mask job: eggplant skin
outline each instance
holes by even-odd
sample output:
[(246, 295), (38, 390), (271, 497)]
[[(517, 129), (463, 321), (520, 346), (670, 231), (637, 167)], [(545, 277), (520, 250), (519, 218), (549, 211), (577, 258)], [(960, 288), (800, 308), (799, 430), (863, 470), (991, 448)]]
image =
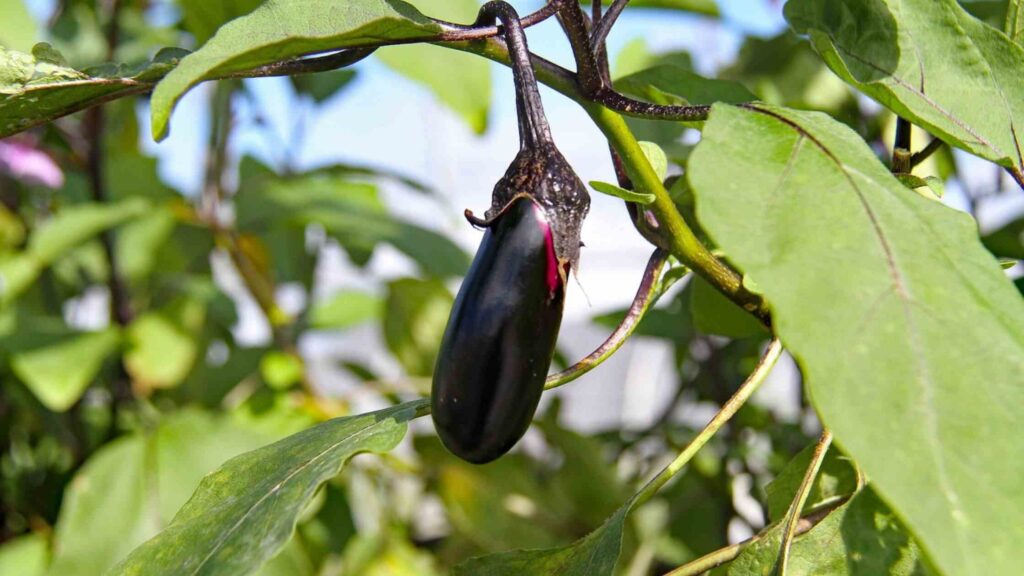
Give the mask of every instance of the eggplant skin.
[(523, 196), (512, 201), (490, 224), (453, 305), (435, 367), (432, 390), (432, 415), (437, 432), (445, 446), (455, 455), (472, 463), (482, 464), (496, 459), (512, 448), (528, 429), (540, 399), (554, 350), (562, 315), (565, 289), (562, 271), (554, 249), (551, 228), (543, 208), (530, 198)]

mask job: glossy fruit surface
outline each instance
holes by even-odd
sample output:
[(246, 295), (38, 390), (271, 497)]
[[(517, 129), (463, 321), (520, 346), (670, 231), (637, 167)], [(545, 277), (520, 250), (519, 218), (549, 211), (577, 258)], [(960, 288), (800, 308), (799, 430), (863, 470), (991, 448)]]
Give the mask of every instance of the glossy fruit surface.
[(474, 463), (488, 462), (507, 452), (522, 436), (529, 426), (541, 395), (560, 325), (564, 298), (564, 273), (555, 252), (551, 228), (544, 209), (529, 197), (523, 196), (512, 201), (507, 208), (492, 220), (456, 299), (445, 332), (435, 368), (432, 395), (432, 413), (436, 429), (445, 446), (457, 456)]

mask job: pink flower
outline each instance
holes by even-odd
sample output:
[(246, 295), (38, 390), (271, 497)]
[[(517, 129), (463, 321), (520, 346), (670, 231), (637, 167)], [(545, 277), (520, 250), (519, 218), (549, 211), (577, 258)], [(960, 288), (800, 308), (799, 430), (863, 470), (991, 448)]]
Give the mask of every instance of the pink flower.
[(0, 173), (5, 173), (27, 184), (35, 184), (53, 188), (60, 188), (64, 183), (64, 175), (61, 169), (49, 155), (37, 148), (30, 142), (20, 139), (0, 140)]

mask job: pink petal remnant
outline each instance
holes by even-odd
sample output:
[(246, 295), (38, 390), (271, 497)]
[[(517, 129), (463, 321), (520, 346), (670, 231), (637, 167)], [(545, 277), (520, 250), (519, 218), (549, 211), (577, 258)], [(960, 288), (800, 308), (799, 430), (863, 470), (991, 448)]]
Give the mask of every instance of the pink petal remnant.
[(549, 291), (549, 295), (554, 295), (561, 282), (559, 274), (559, 264), (554, 245), (553, 233), (550, 224), (544, 211), (541, 207), (534, 203), (533, 207), (539, 224), (543, 229), (545, 236), (545, 241), (547, 264), (546, 284)]
[(6, 173), (15, 179), (27, 184), (41, 185), (51, 188), (61, 188), (64, 183), (64, 175), (61, 169), (49, 155), (37, 148), (32, 143), (19, 139), (0, 140), (0, 173)]

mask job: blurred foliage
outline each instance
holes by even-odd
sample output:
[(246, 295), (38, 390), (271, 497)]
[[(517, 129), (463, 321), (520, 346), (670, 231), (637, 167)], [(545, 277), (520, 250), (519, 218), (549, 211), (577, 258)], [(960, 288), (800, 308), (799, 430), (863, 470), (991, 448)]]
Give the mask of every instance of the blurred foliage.
[[(204, 139), (202, 190), (190, 194), (164, 183), (139, 140), (149, 135), (136, 101), (110, 103), (98, 114), (74, 114), (7, 140), (43, 154), (61, 171), (62, 183), (53, 186), (0, 169), (0, 576), (101, 574), (168, 525), (204, 477), (232, 457), (371, 407), (394, 406), (425, 393), (457, 281), (468, 270), (469, 256), (444, 230), (421, 223), (448, 221), (446, 205), (412, 223), (392, 208), (406, 198), (437, 199), (431, 186), (385, 168), (342, 164), (304, 168), (290, 156), (257, 159), (235, 139), (243, 129), (275, 143), (273, 129), (240, 109), (260, 106), (249, 83), (223, 82), (198, 102), (211, 117)], [(753, 368), (768, 337), (762, 327), (699, 279), (686, 279), (665, 295), (639, 326), (635, 338), (671, 351), (672, 388), (652, 419), (642, 426), (618, 425), (586, 435), (568, 427), (557, 397), (537, 419), (527, 447), (481, 467), (451, 457), (431, 432), (414, 426), (411, 440), (389, 455), (356, 458), (343, 472), (325, 471), (309, 505), (295, 505), (298, 529), (258, 575), (443, 575), (468, 558), (515, 549), (565, 547), (613, 521), (625, 536), (615, 572), (628, 576), (660, 574), (767, 527), (763, 537), (720, 573), (739, 574), (778, 547), (780, 522), (805, 470), (818, 425), (802, 394), (789, 399), (788, 411), (755, 398), (667, 489), (626, 517), (623, 504), (732, 395)], [(153, 83), (185, 53), (166, 46), (200, 47), (226, 22), (255, 10), (259, 0), (122, 0), (114, 23), (105, 1), (61, 0), (43, 30), (18, 0), (0, 5), (0, 62), (17, 62), (20, 75), (0, 79), (0, 135), (13, 134), (26, 117), (35, 125), (78, 109), (90, 98), (116, 95), (115, 77)], [(662, 104), (760, 101), (823, 111), (853, 128), (881, 154), (887, 154), (895, 117), (858, 97), (805, 42), (789, 31), (770, 38), (744, 37), (736, 58), (710, 78), (695, 74), (689, 52), (656, 53), (639, 37), (613, 56), (616, 87), (635, 96)], [(794, 548), (797, 562), (821, 549), (814, 541), (843, 541), (837, 553), (869, 555), (882, 549), (885, 563), (829, 573), (874, 574), (899, 566), (922, 571), (917, 546), (840, 450), (831, 450), (805, 508), (838, 507)], [(479, 58), (433, 46), (383, 48), (377, 57), (393, 70), (422, 85), (478, 134), (488, 130), (492, 65)], [(638, 137), (662, 152), (671, 193), (685, 218), (705, 240), (683, 171), (699, 124), (628, 120)], [(303, 126), (320, 121), (326, 105), (346, 94), (363, 72), (357, 69), (291, 78), (289, 119)], [(1006, 201), (1005, 179), (981, 186), (946, 147), (926, 166), (977, 211)], [(1004, 258), (1024, 260), (1024, 219), (1019, 214), (983, 237), (989, 252)], [(344, 385), (324, 390), (324, 367), (310, 363), (310, 342), (345, 342), (344, 358), (326, 369)], [(477, 2), (414, 1), (423, 13), (464, 23), (474, 20)], [(716, 16), (713, 0), (637, 0), (632, 5)], [(1006, 2), (962, 2), (976, 16), (998, 26), (1006, 14)], [(341, 256), (350, 275), (341, 288), (323, 278), (324, 261)], [(399, 257), (408, 271), (399, 277), (381, 276), (373, 264), (383, 258)], [(247, 314), (268, 332), (262, 340), (241, 339), (239, 325)], [(616, 309), (595, 315), (594, 327), (611, 331), (626, 312)], [(863, 540), (855, 526), (872, 523), (883, 528), (875, 541)], [(20, 96), (45, 100), (29, 112)]]

